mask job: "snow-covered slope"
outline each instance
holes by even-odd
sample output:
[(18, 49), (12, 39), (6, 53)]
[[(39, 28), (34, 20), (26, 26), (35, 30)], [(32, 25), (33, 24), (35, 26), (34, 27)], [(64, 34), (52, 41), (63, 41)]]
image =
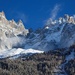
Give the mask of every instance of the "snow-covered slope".
[(43, 28), (39, 30), (38, 28), (37, 32), (32, 32), (28, 35), (27, 40), (25, 46), (25, 48), (30, 48), (42, 50), (46, 51), (51, 50), (57, 49), (60, 48), (65, 48), (69, 47), (75, 43), (75, 18), (72, 16), (65, 15), (63, 18), (59, 18), (59, 19), (54, 21), (50, 21), (51, 23), (47, 25)]
[(15, 49), (17, 48), (15, 48), (13, 49), (8, 50), (0, 51), (0, 58), (12, 57), (12, 56), (16, 58), (16, 55), (18, 57), (23, 54), (27, 54), (32, 53), (30, 54), (39, 53), (43, 53), (45, 51), (41, 51), (32, 49), (27, 49), (27, 50), (20, 48)]

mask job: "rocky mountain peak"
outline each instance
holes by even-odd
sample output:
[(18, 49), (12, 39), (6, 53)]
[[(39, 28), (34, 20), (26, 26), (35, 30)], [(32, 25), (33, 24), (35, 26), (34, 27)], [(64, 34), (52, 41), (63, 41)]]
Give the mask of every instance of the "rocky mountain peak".
[(5, 14), (2, 10), (2, 12), (0, 12), (0, 21), (1, 23), (5, 23), (8, 24), (8, 22), (6, 18)]
[(12, 25), (17, 25), (17, 24), (14, 20), (13, 18), (9, 23), (14, 24)]
[[(25, 29), (24, 25), (22, 21), (19, 21), (19, 23), (17, 23), (13, 20), (15, 19), (9, 20), (7, 20), (5, 16), (5, 14), (2, 10), (2, 12), (0, 12), (0, 41), (1, 39), (0, 44), (0, 50), (9, 49), (11, 49), (13, 47), (14, 41), (16, 46), (17, 42), (18, 44), (20, 40), (21, 41), (19, 36), (18, 35), (26, 36), (28, 33), (28, 29)], [(20, 24), (20, 25), (19, 26), (19, 24)], [(13, 41), (12, 42), (12, 40), (13, 40)], [(8, 43), (8, 41), (9, 41), (9, 42)]]
[[(28, 31), (27, 28), (26, 30), (23, 23), (20, 19), (17, 24), (14, 20), (15, 19), (9, 20), (7, 20), (5, 16), (5, 14), (2, 10), (2, 12), (0, 12), (0, 24), (1, 22), (0, 26), (3, 27), (1, 29), (6, 31), (11, 30), (9, 31), (13, 31), (14, 34), (19, 35), (17, 34), (22, 34), (23, 32), (26, 33), (22, 35), (26, 35), (25, 34), (27, 35)], [(6, 29), (5, 30), (5, 28), (6, 28)]]
[(1, 12), (0, 13), (0, 17), (5, 17), (5, 13), (3, 11)]
[(23, 23), (22, 20), (19, 20), (18, 23)]
[(17, 24), (19, 26), (24, 26), (23, 22), (21, 21), (23, 20), (19, 20)]
[(61, 17), (56, 20), (53, 20), (50, 18), (47, 20), (46, 25), (51, 27), (53, 25), (66, 23), (70, 23), (75, 24), (75, 16), (70, 16), (67, 14), (65, 14), (64, 17)]
[(64, 17), (64, 19), (68, 20), (70, 16), (67, 14), (65, 14)]
[(65, 22), (70, 23), (71, 23), (75, 24), (75, 21), (74, 16), (70, 16), (67, 14), (64, 15)]

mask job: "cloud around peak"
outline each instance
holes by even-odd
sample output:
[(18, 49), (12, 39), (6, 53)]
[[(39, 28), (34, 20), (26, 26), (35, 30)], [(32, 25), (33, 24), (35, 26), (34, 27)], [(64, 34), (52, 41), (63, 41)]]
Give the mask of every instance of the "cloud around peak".
[(60, 6), (62, 5), (56, 4), (51, 12), (51, 18), (54, 19), (55, 19), (60, 9)]
[(46, 24), (47, 25), (51, 22), (51, 18), (53, 20), (55, 20), (60, 10), (61, 6), (60, 4), (56, 4), (53, 8), (50, 14), (50, 18), (47, 19)]

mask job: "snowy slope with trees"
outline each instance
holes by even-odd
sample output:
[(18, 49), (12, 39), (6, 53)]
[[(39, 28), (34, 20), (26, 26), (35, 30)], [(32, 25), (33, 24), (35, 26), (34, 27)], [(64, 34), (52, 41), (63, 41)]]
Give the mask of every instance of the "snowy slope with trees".
[(64, 17), (57, 19), (59, 20), (54, 20), (54, 22), (51, 18), (50, 20), (51, 20), (49, 24), (49, 21), (47, 26), (46, 24), (43, 28), (39, 29), (36, 29), (38, 30), (34, 31), (31, 29), (27, 30), (29, 29), (26, 29), (21, 20), (18, 22), (17, 23), (13, 20), (7, 20), (5, 16), (4, 12), (0, 12), (0, 57), (7, 57), (23, 53), (37, 53), (46, 52), (50, 50), (54, 50), (58, 49), (67, 48), (75, 44), (75, 20), (74, 16), (65, 15)]

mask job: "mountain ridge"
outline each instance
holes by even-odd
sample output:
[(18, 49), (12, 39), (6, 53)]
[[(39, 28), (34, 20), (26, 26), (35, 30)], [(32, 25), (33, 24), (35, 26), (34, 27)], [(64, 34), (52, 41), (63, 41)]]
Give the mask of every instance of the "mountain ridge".
[(57, 19), (59, 20), (54, 20), (54, 22), (51, 18), (50, 21), (49, 20), (48, 25), (45, 25), (43, 28), (39, 29), (35, 30), (37, 31), (33, 31), (31, 30), (25, 29), (23, 22), (21, 20), (17, 23), (13, 20), (7, 20), (3, 11), (2, 13), (1, 11), (0, 16), (0, 52), (4, 53), (5, 51), (7, 54), (7, 51), (17, 49), (15, 50), (19, 50), (19, 48), (22, 48), (23, 50), (27, 50), (31, 49), (41, 51), (46, 51), (44, 52), (51, 50), (55, 50), (65, 48), (67, 48), (75, 44), (75, 18), (74, 16), (70, 16), (66, 14), (64, 17)]
[(74, 67), (75, 59), (75, 17), (73, 16), (64, 15), (66, 16), (58, 19), (59, 20), (54, 20), (54, 22), (51, 18), (46, 25), (42, 28), (40, 30), (40, 28), (35, 31), (34, 31), (31, 29), (25, 29), (25, 28), (22, 21), (20, 20), (17, 24), (14, 20), (10, 20), (10, 21), (5, 18), (4, 12), (1, 12), (0, 15), (0, 75), (12, 75), (10, 74), (19, 75), (52, 75), (74, 75), (75, 73), (75, 65)]

